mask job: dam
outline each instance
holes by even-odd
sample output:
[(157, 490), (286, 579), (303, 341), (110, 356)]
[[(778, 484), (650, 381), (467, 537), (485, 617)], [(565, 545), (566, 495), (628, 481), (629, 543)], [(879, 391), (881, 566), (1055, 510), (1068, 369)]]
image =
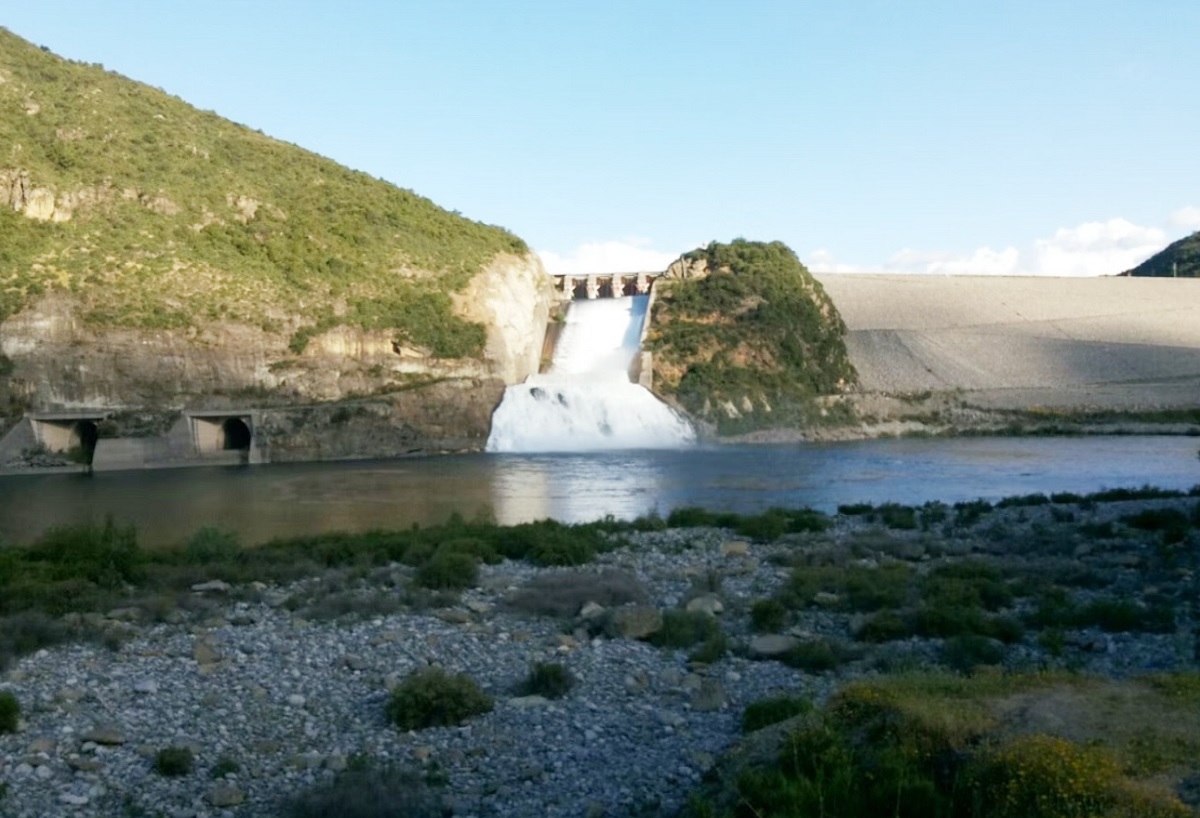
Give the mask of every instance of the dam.
[(815, 274), (839, 311), (847, 327), (846, 344), (863, 391), (896, 395), (956, 391), (980, 408), (1007, 410), (1032, 409), (1127, 411), (1200, 408), (1200, 281), (1193, 279), (1111, 277), (1085, 278), (852, 274)]

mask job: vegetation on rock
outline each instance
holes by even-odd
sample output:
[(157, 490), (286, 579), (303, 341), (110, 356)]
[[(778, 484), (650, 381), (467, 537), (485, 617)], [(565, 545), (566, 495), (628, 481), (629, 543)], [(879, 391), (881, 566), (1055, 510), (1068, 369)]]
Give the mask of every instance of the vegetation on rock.
[(684, 255), (680, 261), (701, 273), (688, 278), (660, 278), (656, 283), (657, 295), (654, 317), (647, 338), (647, 346), (654, 352), (655, 386), (699, 418), (715, 423), (721, 433), (734, 433), (769, 427), (801, 427), (829, 421), (830, 408), (819, 406), (816, 397), (840, 393), (858, 380), (844, 344), (845, 327), (831, 300), (790, 249), (780, 242), (763, 243), (738, 239), (728, 244), (714, 243)]
[(177, 330), (215, 321), (232, 321), (292, 334), (292, 351), (302, 350), (310, 335), (340, 325), (394, 331), (398, 341), (422, 347), (441, 357), (475, 356), (483, 350), (484, 328), (453, 315), (450, 296), (499, 253), (526, 254), (525, 243), (503, 229), (472, 222), (413, 193), (193, 107), (173, 96), (92, 65), (64, 60), (0, 28), (0, 252), (0, 320), (21, 310), (35, 297), (54, 290), (71, 294), (80, 304), (80, 316), (95, 326)]

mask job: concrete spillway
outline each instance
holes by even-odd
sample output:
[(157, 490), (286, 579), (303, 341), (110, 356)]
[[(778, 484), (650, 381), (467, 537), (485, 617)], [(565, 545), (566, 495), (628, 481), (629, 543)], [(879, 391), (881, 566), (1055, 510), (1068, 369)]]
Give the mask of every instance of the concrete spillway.
[(555, 452), (645, 448), (675, 448), (695, 441), (695, 433), (689, 423), (646, 389), (629, 381), (647, 312), (648, 295), (572, 302), (549, 371), (507, 388), (502, 402), (494, 414), (486, 450), (494, 452)]

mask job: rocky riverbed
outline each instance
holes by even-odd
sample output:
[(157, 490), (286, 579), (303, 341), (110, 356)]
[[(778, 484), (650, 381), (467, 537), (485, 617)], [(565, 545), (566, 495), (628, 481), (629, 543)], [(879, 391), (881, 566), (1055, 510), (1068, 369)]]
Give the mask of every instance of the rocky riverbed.
[[(1080, 600), (1126, 600), (1138, 610), (1170, 601), (1174, 626), (1122, 631), (1085, 624), (1028, 631), (995, 645), (1006, 668), (1057, 667), (1111, 675), (1197, 667), (1193, 619), (1196, 587), (1190, 559), (1166, 558), (1160, 534), (1128, 523), (1142, 510), (1171, 508), (1194, 516), (1195, 498), (1076, 505), (1044, 504), (998, 509), (971, 520), (945, 509), (912, 529), (891, 528), (872, 515), (837, 516), (830, 529), (759, 544), (718, 529), (678, 529), (630, 534), (626, 544), (577, 569), (548, 569), (508, 561), (484, 567), (478, 586), (457, 597), (414, 597), (403, 565), (335, 573), (287, 586), (198, 586), (178, 609), (155, 612), (136, 606), (89, 617), (109, 630), (105, 641), (44, 649), (13, 664), (0, 684), (22, 704), (18, 731), (0, 737), (0, 816), (269, 816), (286, 814), (288, 799), (355, 767), (394, 766), (412, 770), (435, 788), (444, 808), (458, 816), (612, 816), (672, 813), (741, 733), (741, 712), (750, 702), (781, 692), (820, 700), (841, 682), (863, 674), (944, 664), (946, 640), (916, 634), (882, 642), (854, 638), (870, 615), (841, 604), (847, 592), (822, 590), (793, 610), (782, 633), (764, 634), (751, 629), (752, 602), (780, 595), (797, 564), (930, 575), (939, 566), (964, 562), (994, 565), (1011, 587), (1039, 576), (1073, 586)], [(388, 691), (411, 671), (431, 664), (470, 675), (495, 699), (495, 710), (457, 727), (401, 732), (384, 717)], [(731, 649), (715, 662), (690, 661), (687, 650), (656, 647), (641, 639), (662, 626), (661, 611), (688, 609), (718, 619)], [(576, 677), (576, 687), (560, 700), (518, 694), (517, 686), (536, 662), (562, 663)], [(796, 646), (816, 641), (836, 645), (838, 660), (816, 673), (781, 662)], [(190, 748), (196, 763), (191, 773), (171, 778), (154, 771), (154, 756), (165, 747)], [(1026, 619), (1039, 603), (1034, 594), (1018, 591), (1001, 611)], [(1200, 539), (1195, 524), (1168, 551), (1193, 554)]]

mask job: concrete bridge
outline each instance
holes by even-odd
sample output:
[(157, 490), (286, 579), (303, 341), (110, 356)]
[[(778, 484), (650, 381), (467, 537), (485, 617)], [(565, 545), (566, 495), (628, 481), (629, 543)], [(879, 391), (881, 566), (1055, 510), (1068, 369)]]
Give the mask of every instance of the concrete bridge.
[(628, 273), (597, 273), (562, 275), (553, 275), (556, 290), (560, 295), (561, 300), (580, 300), (600, 298), (609, 298), (648, 294), (655, 279), (660, 276), (662, 272), (632, 272)]

